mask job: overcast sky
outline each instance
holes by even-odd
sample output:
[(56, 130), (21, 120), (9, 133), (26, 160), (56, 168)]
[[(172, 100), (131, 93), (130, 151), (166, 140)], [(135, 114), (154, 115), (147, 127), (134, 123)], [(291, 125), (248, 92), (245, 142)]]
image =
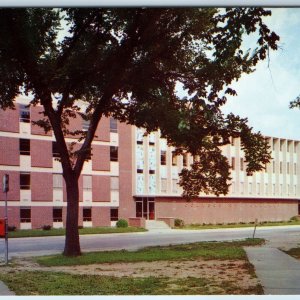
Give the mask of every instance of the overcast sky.
[(260, 131), (263, 135), (294, 139), (300, 139), (300, 109), (289, 109), (289, 103), (297, 97), (300, 93), (300, 8), (272, 8), (272, 16), (267, 18), (266, 22), (272, 30), (276, 32), (280, 37), (280, 49), (270, 54), (270, 65), (269, 69), (267, 61), (260, 62), (253, 74), (243, 76), (235, 86), (239, 96), (230, 98), (223, 112), (232, 112), (243, 117), (248, 117), (249, 123), (256, 131)]

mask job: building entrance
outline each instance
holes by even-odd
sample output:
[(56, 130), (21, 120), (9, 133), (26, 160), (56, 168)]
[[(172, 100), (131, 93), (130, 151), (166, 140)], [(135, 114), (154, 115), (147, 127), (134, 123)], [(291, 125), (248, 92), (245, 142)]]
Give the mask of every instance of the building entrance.
[(155, 202), (153, 197), (139, 197), (137, 198), (136, 199), (136, 217), (143, 218), (144, 218), (147, 220), (155, 220)]

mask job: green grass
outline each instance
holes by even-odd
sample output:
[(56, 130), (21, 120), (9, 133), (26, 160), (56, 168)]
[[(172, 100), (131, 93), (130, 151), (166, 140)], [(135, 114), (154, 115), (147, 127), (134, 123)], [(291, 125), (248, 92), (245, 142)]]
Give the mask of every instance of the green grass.
[[(194, 224), (186, 225), (183, 227), (176, 227), (177, 229), (190, 230), (195, 230), (212, 229), (231, 228), (251, 227), (255, 227), (255, 224), (251, 223), (235, 223), (233, 224), (216, 224), (218, 225), (210, 224)], [(296, 225), (300, 225), (300, 220), (296, 221), (292, 220), (294, 221), (288, 221), (268, 222), (264, 222), (258, 223), (257, 227), (272, 226), (279, 226)]]
[(219, 283), (209, 279), (191, 277), (179, 279), (150, 277), (142, 278), (134, 278), (124, 277), (120, 278), (109, 276), (81, 275), (74, 275), (63, 273), (47, 272), (43, 271), (34, 272), (33, 271), (11, 272), (7, 274), (0, 274), (0, 280), (4, 281), (7, 286), (18, 295), (206, 295), (229, 294), (262, 294), (262, 289), (260, 285), (246, 289), (242, 289), (230, 281), (226, 281)]
[[(64, 228), (56, 229), (53, 228), (49, 230), (36, 229), (28, 230), (18, 230), (9, 232), (8, 237), (11, 238), (34, 237), (53, 236), (61, 236), (65, 235), (65, 230)], [(99, 234), (120, 233), (137, 232), (141, 232), (148, 231), (143, 228), (131, 227), (124, 228), (108, 227), (93, 227), (91, 228), (85, 228), (79, 229), (79, 233), (80, 235), (91, 234)]]
[(298, 248), (293, 248), (286, 251), (283, 251), (286, 253), (296, 258), (296, 259), (300, 259), (300, 247), (296, 247)]
[(245, 239), (247, 240), (228, 242), (203, 242), (179, 245), (153, 247), (149, 247), (134, 251), (128, 251), (124, 250), (116, 251), (111, 251), (93, 252), (85, 253), (81, 256), (77, 257), (66, 257), (62, 255), (55, 255), (39, 257), (35, 260), (40, 264), (45, 266), (78, 265), (84, 265), (100, 263), (130, 262), (147, 261), (174, 260), (180, 260), (184, 259), (189, 260), (200, 257), (204, 259), (220, 259), (224, 260), (229, 259), (246, 259), (246, 254), (242, 247), (247, 246), (261, 245), (265, 241), (262, 239)]

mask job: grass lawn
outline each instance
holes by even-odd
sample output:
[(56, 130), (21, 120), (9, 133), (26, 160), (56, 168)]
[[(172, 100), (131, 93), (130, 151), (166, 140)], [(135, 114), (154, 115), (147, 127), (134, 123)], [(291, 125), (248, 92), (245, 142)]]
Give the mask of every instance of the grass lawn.
[(73, 275), (64, 273), (46, 272), (39, 271), (37, 272), (26, 272), (21, 272), (11, 273), (4, 275), (0, 273), (0, 279), (4, 281), (17, 295), (203, 295), (230, 294), (263, 294), (262, 289), (260, 285), (251, 288), (247, 290), (243, 289), (237, 285), (229, 281), (225, 281), (220, 284), (208, 279), (191, 277), (178, 279), (150, 277), (142, 278), (133, 278), (123, 277), (121, 278), (109, 276), (79, 275)]
[(286, 253), (296, 258), (296, 259), (300, 259), (300, 247), (296, 247), (298, 248), (293, 248), (286, 251), (283, 251)]
[[(235, 223), (233, 224), (219, 224), (215, 225), (211, 224), (194, 224), (186, 225), (182, 227), (176, 227), (177, 229), (190, 230), (214, 229), (229, 228), (253, 227), (256, 225), (253, 223)], [(262, 222), (257, 224), (257, 227), (272, 226), (279, 226), (296, 225), (300, 225), (300, 220), (292, 220), (294, 221), (290, 221), (270, 222)]]
[[(51, 236), (61, 236), (65, 235), (65, 229), (63, 228), (57, 229), (53, 228), (49, 230), (38, 229), (22, 230), (18, 230), (9, 232), (8, 237), (11, 238), (34, 237)], [(110, 227), (94, 227), (90, 228), (85, 228), (79, 229), (79, 233), (80, 235), (91, 234), (100, 234), (119, 233), (138, 232), (142, 232), (147, 231), (147, 230), (143, 228), (131, 227), (124, 228)]]
[(60, 255), (43, 256), (36, 259), (39, 264), (46, 266), (60, 266), (83, 265), (102, 263), (131, 262), (169, 260), (190, 260), (199, 257), (207, 260), (214, 259), (246, 259), (246, 254), (242, 247), (260, 245), (264, 243), (264, 239), (245, 239), (247, 240), (228, 242), (203, 242), (179, 245), (151, 247), (144, 248), (136, 251), (125, 251), (127, 250), (113, 251), (89, 252), (77, 257), (67, 257)]
[[(246, 276), (246, 283), (255, 278), (254, 268), (248, 261), (243, 246), (254, 246), (264, 244), (264, 239), (248, 239), (240, 241), (224, 242), (203, 242), (187, 244), (145, 248), (134, 252), (120, 251), (86, 253), (79, 257), (73, 258), (67, 258), (60, 255), (41, 257), (36, 260), (45, 267), (41, 269), (20, 269), (17, 264), (7, 267), (3, 266), (0, 278), (12, 290), (18, 295), (204, 295), (237, 294), (241, 295), (254, 294), (263, 294), (263, 289), (256, 279), (250, 284), (246, 285), (240, 284)], [(95, 274), (86, 266), (79, 267), (80, 263), (84, 265), (91, 264), (109, 262), (108, 268), (112, 268), (117, 262), (139, 262), (143, 261), (152, 262), (159, 261), (155, 266), (162, 267), (162, 260), (166, 261), (168, 266), (174, 266), (177, 275), (188, 271), (183, 264), (189, 263), (189, 268), (195, 271), (198, 276), (189, 276), (184, 277), (167, 275), (165, 268), (161, 275), (156, 274), (143, 276), (125, 276), (112, 276)], [(76, 271), (72, 274), (68, 273), (67, 269), (52, 269), (46, 266), (57, 266), (71, 265), (75, 268), (86, 268), (86, 274), (80, 274)], [(210, 267), (203, 273), (200, 272), (206, 262), (210, 263)], [(242, 262), (241, 267), (235, 269), (233, 262)], [(232, 272), (233, 276), (222, 277), (226, 271)], [(195, 270), (198, 259), (204, 259)], [(214, 265), (218, 261), (219, 269)], [(117, 268), (115, 275), (121, 271)]]

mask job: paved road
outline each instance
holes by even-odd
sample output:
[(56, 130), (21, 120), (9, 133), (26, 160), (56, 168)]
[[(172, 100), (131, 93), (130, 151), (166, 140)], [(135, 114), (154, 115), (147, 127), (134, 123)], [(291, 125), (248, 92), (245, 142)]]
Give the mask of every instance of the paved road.
[[(195, 231), (177, 230), (159, 230), (140, 233), (113, 234), (101, 235), (84, 235), (80, 237), (81, 247), (82, 251), (94, 251), (122, 249), (134, 250), (146, 246), (164, 245), (184, 243), (200, 241), (221, 241), (241, 239), (252, 237), (253, 229), (249, 228), (241, 228), (237, 229), (219, 229)], [(63, 251), (64, 243), (64, 237), (42, 237), (38, 238), (27, 238), (9, 239), (9, 257), (18, 256), (33, 256), (60, 253)], [(255, 236), (267, 239), (269, 247), (282, 247), (289, 248), (297, 246), (300, 241), (300, 226), (284, 226), (282, 227), (268, 227), (258, 228)], [(2, 253), (4, 256), (4, 239), (0, 240), (0, 260)]]

